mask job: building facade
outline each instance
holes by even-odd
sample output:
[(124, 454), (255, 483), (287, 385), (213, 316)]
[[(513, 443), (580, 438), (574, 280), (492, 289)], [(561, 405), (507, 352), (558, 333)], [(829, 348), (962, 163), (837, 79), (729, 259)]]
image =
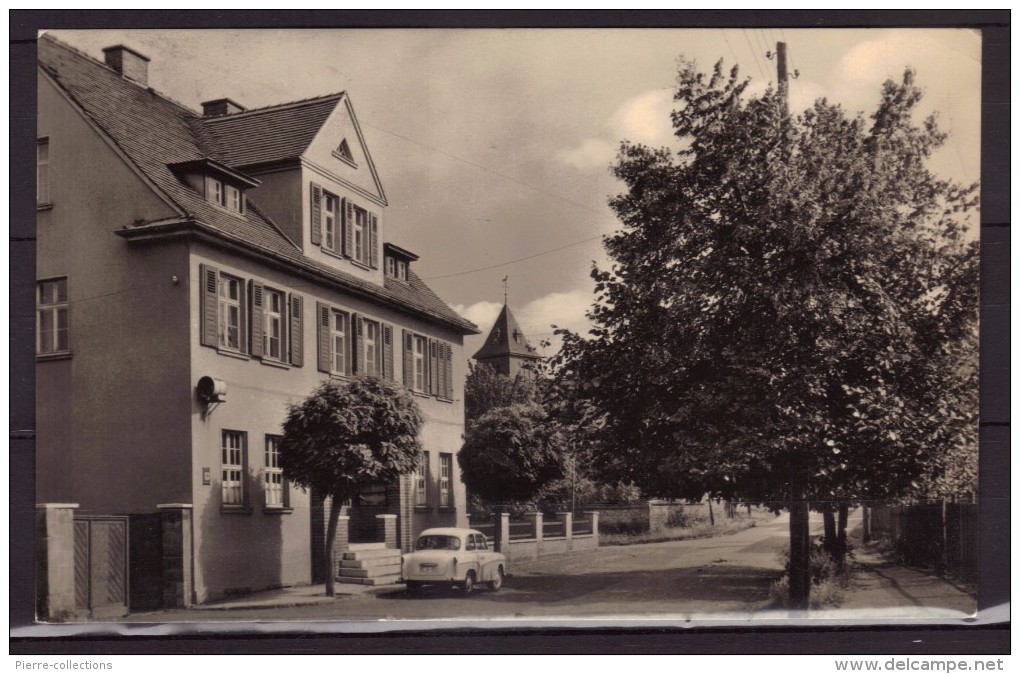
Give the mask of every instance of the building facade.
[(147, 86), (148, 58), (125, 46), (107, 48), (102, 62), (44, 35), (39, 41), (37, 173), (37, 501), (77, 503), (82, 514), (149, 513), (169, 504), (191, 509), (192, 601), (204, 602), (234, 592), (311, 582), (321, 525), (321, 500), (289, 485), (279, 469), (276, 445), (288, 406), (303, 399), (322, 381), (366, 374), (392, 379), (412, 389), (425, 416), (422, 467), (396, 485), (384, 485), (350, 506), (352, 539), (372, 536), (358, 520), (382, 512), (396, 514), (402, 547), (425, 526), (466, 525), (465, 499), (456, 458), (463, 437), (464, 336), (478, 331), (437, 296), (413, 272), (416, 255), (386, 240), (386, 197), (346, 92), (249, 111), (227, 98), (206, 102), (201, 113), (183, 107)]

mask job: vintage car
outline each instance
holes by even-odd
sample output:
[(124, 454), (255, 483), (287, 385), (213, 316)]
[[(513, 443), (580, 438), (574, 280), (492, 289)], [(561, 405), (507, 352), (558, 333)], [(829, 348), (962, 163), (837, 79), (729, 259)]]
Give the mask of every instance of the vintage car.
[(491, 550), (485, 536), (476, 530), (457, 528), (431, 528), (423, 531), (416, 540), (413, 552), (403, 555), (401, 563), (401, 579), (409, 590), (416, 590), (427, 584), (452, 584), (463, 588), (469, 594), (478, 583), (485, 583), (493, 591), (498, 591), (502, 586), (506, 575), (507, 563), (504, 555)]

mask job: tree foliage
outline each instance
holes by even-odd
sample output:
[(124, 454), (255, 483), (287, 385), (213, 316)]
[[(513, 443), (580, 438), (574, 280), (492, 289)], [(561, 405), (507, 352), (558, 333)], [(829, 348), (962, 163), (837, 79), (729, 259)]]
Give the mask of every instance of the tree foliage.
[(310, 489), (318, 496), (332, 498), (326, 544), (327, 594), (333, 595), (334, 563), (332, 553), (338, 516), (343, 503), (372, 485), (390, 483), (416, 468), (421, 448), (419, 437), (424, 419), (410, 392), (394, 383), (375, 377), (358, 377), (343, 383), (329, 381), (322, 384), (304, 401), (289, 408), (279, 446), (281, 467), (285, 477), (297, 486)]
[(554, 436), (543, 408), (533, 402), (493, 408), (469, 423), (464, 444), (458, 456), (463, 480), (470, 491), (490, 501), (500, 503), (531, 498), (542, 485), (560, 476), (561, 470)]
[(624, 227), (604, 241), (613, 265), (593, 270), (597, 300), (588, 314), (595, 327), (587, 337), (564, 331), (564, 345), (556, 360), (560, 394), (572, 398), (579, 425), (596, 434), (592, 456), (604, 480), (634, 482), (648, 495), (697, 498), (706, 492), (771, 501), (900, 498), (933, 488), (952, 490), (973, 478), (976, 458), (976, 373), (977, 247), (964, 236), (976, 208), (976, 186), (965, 187), (932, 176), (925, 162), (946, 139), (933, 117), (914, 122), (921, 93), (908, 70), (901, 83), (885, 82), (877, 111), (867, 119), (822, 100), (796, 118), (787, 117), (779, 91), (748, 99), (736, 68), (725, 73), (720, 62), (709, 75), (689, 63), (681, 64), (672, 123), (684, 149), (677, 153), (624, 142), (613, 171), (628, 189), (610, 202)]
[(500, 373), (488, 364), (470, 361), (468, 374), (465, 384), (465, 414), (468, 424), (493, 408), (536, 402), (538, 397), (537, 388), (534, 378), (520, 372), (515, 377), (509, 377)]

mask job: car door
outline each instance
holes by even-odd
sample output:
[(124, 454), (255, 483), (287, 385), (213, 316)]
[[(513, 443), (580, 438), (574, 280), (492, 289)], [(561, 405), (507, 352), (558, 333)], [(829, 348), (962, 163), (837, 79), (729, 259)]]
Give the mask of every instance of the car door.
[(493, 564), (494, 558), (494, 553), (488, 549), (487, 541), (484, 535), (477, 535), (476, 550), (476, 557), (479, 569), (478, 576), (480, 581), (486, 582), (494, 579), (497, 565)]
[(476, 573), (476, 580), (481, 581), (481, 568), (478, 557), (478, 542), (475, 534), (468, 534), (465, 539), (464, 549), (463, 554), (465, 563), (469, 569), (474, 569)]

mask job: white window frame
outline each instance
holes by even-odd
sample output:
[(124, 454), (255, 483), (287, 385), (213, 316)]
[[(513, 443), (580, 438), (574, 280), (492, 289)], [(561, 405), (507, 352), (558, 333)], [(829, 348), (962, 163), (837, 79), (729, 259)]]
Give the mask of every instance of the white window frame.
[(340, 201), (338, 197), (323, 190), (322, 207), (322, 244), (324, 248), (332, 252), (340, 253), (340, 234), (337, 215), (339, 211), (338, 206)]
[(49, 156), (50, 145), (48, 136), (37, 139), (37, 205), (42, 206), (47, 206), (51, 204), (50, 185)]
[(369, 319), (365, 319), (363, 323), (365, 345), (364, 346), (365, 365), (364, 369), (365, 373), (378, 376), (381, 376), (381, 326), (379, 322)]
[(452, 478), (452, 463), (453, 455), (449, 453), (440, 453), (439, 500), (439, 508), (450, 508), (452, 504), (451, 484)]
[(224, 183), (220, 180), (207, 175), (205, 178), (206, 192), (206, 197), (209, 202), (222, 207), (226, 206)]
[(286, 506), (285, 484), (282, 471), (279, 462), (279, 446), (280, 436), (272, 435), (265, 435), (264, 469), (265, 473), (265, 506), (269, 508), (282, 508)]
[(420, 392), (427, 392), (427, 339), (419, 335), (413, 335), (413, 349), (412, 353), (414, 390)]
[(385, 271), (386, 275), (396, 278), (396, 262), (393, 256), (385, 256)]
[(408, 266), (406, 261), (402, 260), (399, 260), (396, 262), (397, 278), (402, 281), (407, 281), (408, 277)]
[(419, 459), (415, 474), (415, 506), (424, 508), (428, 506), (428, 485), (429, 463), (429, 452), (423, 451)]
[[(348, 374), (348, 359), (350, 332), (350, 314), (336, 309), (332, 309), (330, 327), (330, 370), (332, 374), (344, 375)], [(340, 327), (336, 326), (340, 321)], [(338, 356), (340, 360), (338, 368)]]
[[(69, 303), (67, 277), (42, 280), (37, 282), (36, 297), (37, 306), (36, 315), (37, 355), (48, 355), (69, 353), (70, 349)], [(51, 328), (44, 333), (43, 327), (48, 322)]]
[[(242, 304), (243, 294), (243, 281), (235, 277), (221, 273), (218, 286), (218, 311), (219, 347), (231, 351), (240, 352), (242, 348), (243, 312)], [(236, 330), (236, 344), (230, 344), (230, 329)], [(228, 319), (232, 316), (231, 309), (236, 317), (236, 325), (232, 325)], [(229, 291), (232, 287), (237, 289), (236, 297), (229, 297)]]
[(225, 506), (245, 506), (244, 480), (246, 441), (246, 433), (239, 431), (223, 430), (221, 444), (221, 503)]
[(231, 185), (225, 185), (225, 204), (228, 209), (237, 213), (244, 213), (244, 199), (243, 192), (239, 189)]
[[(284, 327), (286, 318), (287, 306), (285, 294), (281, 291), (266, 287), (264, 290), (262, 311), (263, 315), (263, 357), (282, 362), (285, 358), (286, 350)], [(274, 298), (278, 303), (278, 307), (274, 311), (273, 304)], [(274, 339), (277, 352), (273, 353)]]

